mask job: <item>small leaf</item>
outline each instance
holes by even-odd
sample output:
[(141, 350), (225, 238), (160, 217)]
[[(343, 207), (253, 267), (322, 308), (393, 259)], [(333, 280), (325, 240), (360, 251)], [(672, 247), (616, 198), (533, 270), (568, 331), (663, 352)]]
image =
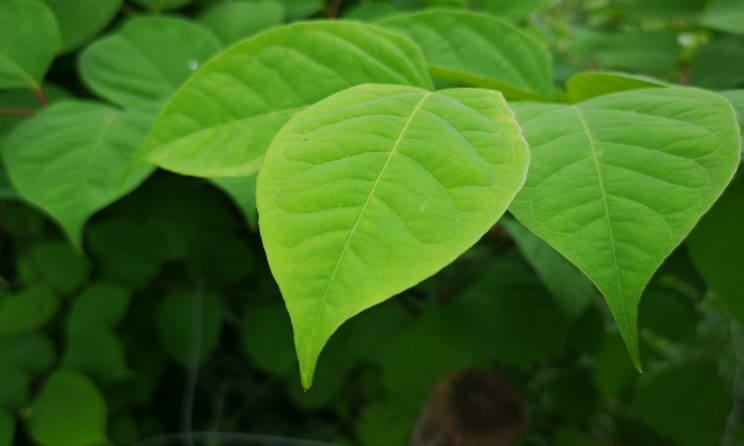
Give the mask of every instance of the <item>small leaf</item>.
[(62, 40), (62, 51), (67, 52), (78, 47), (105, 28), (115, 17), (123, 3), (123, 0), (44, 0), (54, 12), (61, 32)]
[(733, 176), (739, 161), (739, 134), (732, 107), (716, 94), (690, 88), (668, 88), (629, 91), (596, 98), (576, 105), (524, 105), (516, 109), (533, 154), (527, 183), (509, 208), (522, 224), (549, 243), (587, 275), (605, 296), (637, 369), (640, 365), (637, 337), (637, 307), (644, 288), (663, 261), (681, 243), (704, 213), (712, 206)]
[(111, 329), (94, 322), (86, 326), (72, 325), (68, 323), (65, 340), (65, 351), (62, 361), (61, 368), (78, 372), (86, 375), (101, 385), (108, 385), (122, 380), (131, 374), (126, 362), (124, 348), (120, 339)]
[(168, 296), (160, 303), (157, 312), (159, 333), (163, 349), (172, 358), (185, 367), (192, 367), (195, 358), (201, 363), (209, 356), (218, 344), (221, 330), (222, 318), (220, 302), (215, 296), (208, 294), (176, 293)]
[(198, 24), (184, 19), (164, 17), (138, 17), (128, 21), (113, 35), (100, 39), (85, 49), (80, 58), (80, 73), (86, 84), (100, 96), (122, 106), (132, 108), (153, 105), (170, 96), (180, 84), (208, 59), (220, 49), (221, 44), (209, 30)]
[(278, 130), (298, 111), (332, 94), (354, 85), (371, 82), (408, 84), (427, 88), (431, 86), (419, 49), (405, 38), (375, 27), (349, 22), (327, 22), (298, 23), (269, 31), (237, 44), (215, 57), (201, 69), (177, 92), (158, 117), (140, 152), (142, 158), (163, 168), (182, 174), (213, 177), (234, 176), (247, 176), (258, 172), (265, 152)]
[(275, 138), (259, 176), (257, 192), (260, 230), (269, 263), (286, 302), (293, 323), (303, 385), (309, 388), (318, 355), (330, 336), (346, 320), (431, 276), (469, 248), (498, 220), (522, 184), (528, 161), (528, 150), (517, 125), (500, 92), (474, 89), (445, 90), (433, 93), (413, 87), (376, 85), (364, 85), (347, 90), (312, 106), (292, 119)]
[(704, 14), (701, 20), (702, 24), (717, 30), (732, 33), (744, 34), (744, 4), (739, 0), (711, 0), (707, 6)]
[(80, 248), (82, 228), (86, 220), (94, 213), (132, 190), (150, 174), (152, 167), (139, 166), (124, 178), (128, 168), (131, 154), (136, 150), (150, 122), (149, 115), (133, 111), (124, 113), (97, 103), (68, 101), (57, 104), (39, 113), (34, 119), (24, 122), (10, 135), (5, 145), (4, 156), (9, 175), (16, 189), (24, 198), (48, 213), (61, 225), (74, 245)]
[(285, 16), (284, 4), (274, 0), (260, 0), (258, 1), (238, 1), (230, 3), (221, 3), (213, 6), (199, 16), (199, 20), (216, 34), (224, 44), (230, 44), (271, 27), (282, 24)]
[(41, 327), (55, 315), (59, 305), (56, 297), (45, 286), (34, 286), (22, 291), (15, 296), (0, 302), (0, 339), (27, 333)]
[(426, 62), (433, 77), (458, 83), (500, 90), (507, 96), (526, 99), (552, 96), (551, 61), (549, 53), (529, 36), (506, 22), (490, 15), (454, 10), (430, 10), (386, 18), (378, 23), (384, 26), (409, 37), (423, 48)]
[(68, 315), (67, 327), (80, 328), (93, 324), (111, 328), (115, 328), (125, 315), (130, 301), (130, 293), (124, 288), (104, 282), (100, 282), (91, 285), (75, 299)]
[(580, 102), (595, 97), (628, 90), (668, 86), (668, 84), (650, 77), (617, 72), (587, 71), (576, 74), (568, 80), (566, 85), (568, 95), (572, 102)]
[(108, 444), (105, 433), (107, 413), (105, 401), (94, 385), (85, 377), (77, 373), (65, 371), (57, 371), (48, 378), (37, 397), (33, 403), (27, 423), (28, 430), (32, 438), (42, 446), (86, 446), (102, 444)]
[(79, 288), (88, 278), (91, 267), (89, 261), (80, 252), (76, 251), (66, 242), (62, 240), (40, 243), (34, 246), (31, 253), (33, 268), (41, 275), (45, 282), (58, 292), (64, 295), (72, 292)]
[(54, 14), (46, 4), (38, 0), (3, 0), (0, 4), (0, 88), (29, 88), (38, 90), (42, 80), (54, 57), (61, 48), (62, 43), (61, 36)]

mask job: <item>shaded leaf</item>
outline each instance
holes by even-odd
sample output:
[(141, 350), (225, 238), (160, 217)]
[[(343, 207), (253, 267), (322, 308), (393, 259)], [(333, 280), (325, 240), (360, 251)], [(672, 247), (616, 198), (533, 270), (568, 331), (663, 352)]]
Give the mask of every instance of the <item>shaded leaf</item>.
[(285, 376), (293, 370), (297, 363), (293, 347), (292, 336), (292, 327), (284, 305), (280, 303), (259, 305), (250, 307), (243, 318), (241, 326), (241, 337), (243, 348), (254, 365), (261, 369), (279, 376)]
[(199, 20), (216, 34), (224, 44), (230, 44), (269, 28), (280, 24), (284, 21), (285, 13), (285, 7), (281, 2), (274, 0), (260, 0), (258, 1), (238, 1), (230, 3), (223, 3), (215, 5), (199, 15)]
[(258, 216), (256, 208), (256, 184), (257, 174), (246, 177), (231, 177), (210, 179), (210, 181), (229, 195), (244, 216), (246, 222), (252, 231), (256, 231), (258, 227)]
[(208, 294), (200, 294), (181, 292), (168, 295), (159, 305), (157, 312), (157, 323), (161, 344), (165, 352), (173, 359), (184, 367), (191, 367), (196, 358), (201, 363), (209, 356), (218, 344), (221, 330), (222, 318), (220, 302), (215, 296)]
[(23, 290), (13, 297), (0, 302), (0, 339), (31, 332), (42, 326), (53, 317), (57, 310), (59, 305), (56, 297), (45, 286), (35, 286)]
[(527, 148), (516, 123), (500, 93), (475, 89), (445, 90), (433, 93), (410, 86), (364, 85), (341, 92), (301, 112), (280, 131), (268, 152), (265, 164), (259, 175), (257, 194), (261, 235), (271, 268), (285, 299), (293, 324), (304, 387), (309, 387), (316, 359), (328, 338), (346, 319), (412, 286), (443, 268), (478, 240), (498, 220), (521, 185), (528, 162)]
[(91, 285), (75, 299), (67, 318), (67, 327), (76, 329), (91, 325), (99, 325), (110, 328), (116, 327), (125, 315), (130, 301), (130, 293), (122, 287), (104, 282), (99, 282)]
[(708, 4), (701, 20), (703, 24), (714, 29), (726, 32), (744, 34), (744, 3), (738, 0), (711, 0)]
[(213, 177), (230, 176), (247, 176), (257, 172), (267, 148), (280, 128), (298, 111), (332, 94), (354, 85), (371, 82), (408, 84), (430, 88), (430, 82), (418, 48), (402, 37), (378, 28), (356, 23), (338, 21), (298, 23), (269, 31), (235, 45), (214, 58), (183, 85), (161, 112), (140, 152), (142, 158), (163, 168), (182, 174)]
[(88, 260), (79, 252), (74, 250), (66, 241), (52, 241), (37, 244), (30, 250), (34, 269), (39, 272), (45, 283), (61, 294), (68, 294), (76, 290), (87, 281), (91, 266)]
[(122, 5), (124, 0), (44, 0), (54, 12), (59, 26), (62, 38), (62, 51), (66, 52), (75, 49), (104, 29), (114, 18)]
[(691, 67), (690, 80), (692, 84), (711, 89), (725, 89), (736, 88), (744, 84), (744, 36), (730, 35), (713, 41), (698, 48), (694, 54), (690, 63)]
[(13, 446), (14, 442), (15, 434), (15, 428), (16, 422), (14, 417), (9, 413), (5, 411), (0, 411), (0, 446)]

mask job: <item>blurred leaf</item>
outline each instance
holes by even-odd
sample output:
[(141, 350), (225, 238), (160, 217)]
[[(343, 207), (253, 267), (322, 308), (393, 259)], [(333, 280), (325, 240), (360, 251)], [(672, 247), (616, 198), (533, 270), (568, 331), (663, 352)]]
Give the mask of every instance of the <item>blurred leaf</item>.
[(101, 385), (109, 385), (125, 378), (131, 373), (126, 363), (124, 349), (120, 340), (110, 329), (91, 321), (89, 326), (67, 326), (66, 335), (65, 351), (62, 361), (61, 368), (78, 372), (86, 375)]
[(338, 337), (346, 343), (349, 353), (360, 359), (377, 364), (381, 363), (390, 347), (398, 335), (410, 322), (410, 318), (403, 308), (395, 302), (387, 302), (366, 310), (351, 320), (340, 330)]
[(91, 324), (99, 325), (110, 328), (116, 327), (125, 315), (130, 301), (130, 295), (127, 290), (116, 285), (103, 282), (99, 282), (91, 285), (75, 299), (67, 319), (67, 327), (72, 328), (81, 328)]
[(53, 13), (46, 4), (38, 0), (3, 0), (0, 4), (0, 89), (9, 88), (25, 88), (38, 89), (41, 82), (57, 52), (62, 48), (62, 38), (56, 20)]
[(24, 289), (11, 298), (0, 302), (0, 339), (31, 332), (44, 325), (56, 312), (59, 305), (57, 299), (46, 286), (35, 286)]
[[(22, 114), (0, 114), (0, 152), (2, 152), (2, 140), (4, 136), (9, 135), (12, 130), (22, 122), (31, 119), (33, 114), (39, 111), (40, 107), (39, 100), (35, 94), (27, 89), (14, 89), (8, 90), (0, 91), (0, 108), (25, 110), (30, 113), (28, 115)], [(51, 104), (53, 104), (71, 96), (71, 93), (61, 87), (51, 84), (45, 83), (42, 87), (47, 101)]]
[(744, 220), (744, 176), (739, 176), (728, 188), (724, 194), (701, 220), (687, 241), (690, 257), (710, 288), (733, 316), (741, 322), (744, 322), (744, 288), (741, 275), (742, 256), (744, 252), (744, 232), (741, 225)]
[(0, 410), (0, 446), (13, 446), (14, 442), (15, 434), (15, 426), (16, 422), (14, 417), (9, 413), (5, 411)]
[(153, 105), (169, 97), (183, 81), (220, 49), (221, 43), (208, 29), (195, 22), (169, 17), (136, 17), (126, 22), (116, 33), (98, 40), (84, 50), (80, 58), (80, 73), (87, 85), (100, 96), (124, 107), (133, 108)]
[(568, 351), (580, 355), (585, 353), (595, 355), (599, 350), (604, 342), (605, 332), (605, 318), (598, 305), (590, 304), (585, 309), (572, 324), (567, 335), (566, 347)]
[[(665, 88), (628, 91), (592, 99), (573, 106), (558, 105), (514, 106), (532, 152), (530, 171), (526, 182), (509, 209), (529, 230), (546, 241), (587, 275), (605, 296), (635, 365), (640, 369), (637, 329), (637, 308), (643, 290), (657, 269), (692, 230), (697, 221), (720, 196), (739, 165), (740, 143), (735, 116), (729, 104), (713, 93), (689, 88)], [(654, 128), (654, 138), (649, 137), (648, 128)]]
[(367, 21), (377, 20), (389, 16), (394, 15), (400, 12), (399, 8), (392, 4), (387, 2), (375, 1), (367, 2), (365, 1), (353, 6), (344, 12), (344, 17), (348, 19)]
[[(92, 214), (129, 192), (147, 177), (153, 169), (148, 166), (140, 166), (126, 176), (131, 154), (138, 146), (150, 121), (149, 115), (134, 111), (123, 113), (110, 107), (95, 103), (70, 101), (56, 104), (39, 113), (34, 119), (22, 123), (11, 135), (6, 142), (3, 155), (11, 179), (15, 187), (24, 198), (49, 213), (63, 228), (74, 245), (80, 248), (83, 224)], [(38, 175), (43, 168), (44, 175)]]
[[(261, 235), (271, 269), (281, 289), (292, 320), (303, 385), (309, 389), (316, 361), (325, 343), (346, 320), (433, 275), (474, 244), (497, 222), (524, 180), (529, 153), (518, 126), (500, 93), (474, 89), (441, 90), (434, 93), (414, 87), (370, 84), (350, 88), (298, 113), (279, 133), (269, 149), (258, 180), (257, 199)], [(371, 135), (360, 143), (359, 134)]]
[[(327, 96), (354, 85), (371, 82), (405, 84), (430, 87), (430, 81), (418, 49), (402, 37), (381, 29), (357, 23), (328, 21), (300, 23), (275, 29), (236, 44), (213, 59), (180, 88), (161, 113), (140, 152), (141, 157), (163, 168), (184, 174), (213, 177), (252, 175), (258, 171), (267, 148), (280, 128), (297, 112)], [(225, 104), (235, 104), (235, 97), (242, 98), (239, 104), (229, 107)], [(185, 121), (183, 115), (187, 110), (190, 117)]]
[(744, 4), (739, 0), (711, 0), (708, 4), (701, 20), (702, 24), (717, 30), (732, 33), (744, 34)]
[(641, 376), (637, 372), (624, 356), (626, 350), (621, 336), (617, 332), (613, 331), (608, 333), (604, 336), (604, 340), (595, 358), (594, 371), (594, 377), (597, 387), (605, 400), (613, 400), (619, 398), (631, 385), (638, 376)]
[(44, 0), (54, 12), (61, 32), (62, 40), (62, 51), (67, 52), (80, 46), (101, 31), (113, 20), (123, 3), (123, 0)]
[(288, 18), (292, 21), (314, 15), (322, 10), (325, 3), (324, 0), (280, 0), (284, 5)]
[(199, 20), (217, 35), (224, 44), (231, 44), (269, 28), (283, 23), (285, 15), (284, 3), (274, 0), (259, 0), (257, 1), (238, 1), (230, 3), (222, 3), (215, 5), (199, 15)]
[(589, 437), (571, 428), (562, 428), (556, 432), (554, 440), (554, 446), (603, 446), (603, 445), (593, 440)]
[(246, 238), (228, 234), (204, 234), (195, 244), (192, 248), (192, 255), (189, 261), (189, 270), (194, 277), (201, 277), (212, 287), (222, 287), (232, 285), (248, 278), (255, 268), (254, 247)]
[(715, 40), (698, 48), (692, 58), (690, 79), (692, 84), (711, 89), (727, 89), (734, 88), (744, 85), (744, 36), (736, 36), (730, 35)]
[(639, 310), (641, 328), (650, 330), (659, 336), (678, 342), (689, 342), (694, 340), (696, 335), (697, 316), (692, 301), (682, 293), (669, 289), (650, 287), (644, 295)]
[(142, 6), (146, 8), (152, 12), (159, 12), (163, 10), (176, 9), (186, 5), (192, 2), (192, 0), (132, 0), (133, 2)]
[(255, 366), (261, 369), (280, 376), (287, 376), (297, 365), (291, 325), (284, 303), (251, 306), (245, 313), (241, 327), (241, 336), (243, 348)]
[(719, 376), (717, 364), (712, 361), (697, 361), (693, 360), (669, 364), (643, 376), (634, 398), (632, 408), (636, 416), (663, 435), (674, 440), (681, 446), (714, 445), (720, 438), (725, 426), (730, 404), (729, 391)]
[(113, 282), (136, 287), (144, 285), (158, 274), (167, 254), (167, 248), (163, 239), (158, 232), (138, 221), (125, 219), (118, 219), (101, 222), (92, 226), (88, 234), (88, 243), (92, 258), (96, 260), (102, 278)]
[(27, 423), (28, 430), (34, 440), (42, 446), (86, 446), (104, 444), (108, 444), (105, 433), (107, 413), (105, 401), (96, 388), (87, 378), (76, 373), (65, 371), (58, 371), (51, 375), (47, 380), (33, 403)]
[(689, 19), (695, 18), (702, 13), (706, 0), (621, 0), (617, 2), (622, 11), (634, 19), (648, 21), (654, 20), (659, 21), (663, 21)]
[(404, 407), (394, 399), (387, 401), (374, 401), (363, 408), (356, 424), (356, 431), (361, 441), (361, 446), (382, 446), (406, 444), (418, 416), (418, 410)]
[(515, 240), (521, 253), (537, 274), (541, 282), (552, 294), (561, 310), (570, 318), (576, 318), (581, 314), (597, 293), (596, 289), (583, 273), (545, 242), (533, 234), (518, 222), (510, 218), (500, 221)]
[(628, 70), (649, 73), (667, 74), (676, 71), (681, 49), (675, 33), (662, 31), (646, 31), (634, 30), (619, 32), (605, 32), (592, 30), (578, 33), (570, 43), (569, 49), (573, 57), (580, 58), (585, 66), (598, 66), (598, 68)]
[(13, 367), (33, 375), (37, 375), (42, 373), (52, 366), (55, 361), (55, 353), (54, 346), (50, 340), (40, 332), (33, 332), (33, 333), (4, 339), (0, 340), (0, 364), (2, 364)]
[(720, 92), (723, 97), (729, 101), (736, 111), (739, 119), (740, 126), (742, 130), (742, 133), (744, 133), (744, 89), (740, 90), (735, 90)]
[(379, 24), (405, 35), (421, 46), (432, 77), (479, 87), (496, 89), (503, 92), (506, 96), (524, 99), (549, 97), (552, 93), (550, 54), (528, 35), (504, 21), (490, 15), (454, 10), (430, 10), (384, 18)]
[(209, 357), (219, 342), (222, 323), (222, 311), (219, 299), (211, 294), (200, 294), (185, 292), (179, 292), (168, 295), (159, 305), (157, 311), (157, 323), (161, 344), (166, 354), (184, 367), (191, 367), (194, 359), (198, 357), (198, 362), (202, 362)]
[(257, 175), (252, 175), (247, 177), (235, 177), (210, 179), (210, 181), (230, 196), (243, 215), (251, 230), (255, 232), (258, 228), (258, 216), (256, 208), (256, 181)]
[(550, 370), (537, 378), (539, 381), (538, 388), (541, 410), (548, 411), (560, 420), (578, 424), (587, 424), (590, 419), (595, 412), (599, 403), (599, 393), (594, 384), (592, 370), (583, 366), (575, 366), (573, 367)]
[(470, 6), (476, 8), (503, 18), (520, 21), (525, 19), (533, 13), (549, 6), (549, 0), (521, 0), (517, 1), (511, 0), (468, 0)]
[(0, 364), (0, 382), (2, 382), (2, 386), (0, 386), (0, 411), (5, 410), (15, 411), (24, 407), (29, 401), (30, 397), (31, 377), (23, 371), (9, 364)]
[(572, 76), (567, 82), (567, 92), (572, 102), (580, 102), (592, 98), (622, 91), (638, 89), (669, 86), (667, 84), (651, 77), (618, 72), (586, 71)]
[(62, 294), (66, 295), (78, 289), (87, 281), (91, 267), (89, 262), (79, 251), (75, 251), (67, 241), (48, 241), (34, 245), (31, 251), (31, 255), (34, 269), (38, 271), (46, 284), (50, 285), (53, 289)]

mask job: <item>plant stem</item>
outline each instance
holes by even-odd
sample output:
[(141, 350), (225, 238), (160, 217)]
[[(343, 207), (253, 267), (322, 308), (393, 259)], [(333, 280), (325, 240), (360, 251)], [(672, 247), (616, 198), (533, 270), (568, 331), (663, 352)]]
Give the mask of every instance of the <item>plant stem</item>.
[(40, 86), (35, 88), (34, 89), (33, 91), (35, 96), (36, 96), (41, 107), (44, 108), (48, 106), (48, 102), (46, 97), (43, 92), (42, 88)]

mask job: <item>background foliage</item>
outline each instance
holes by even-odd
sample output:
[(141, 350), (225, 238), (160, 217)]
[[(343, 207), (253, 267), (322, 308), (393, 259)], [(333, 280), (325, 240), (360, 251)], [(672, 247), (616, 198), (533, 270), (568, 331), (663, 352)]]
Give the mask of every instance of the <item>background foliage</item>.
[[(208, 160), (150, 154), (159, 164), (188, 175), (201, 168), (220, 173), (235, 166), (243, 177), (198, 179), (130, 163), (162, 106), (195, 71), (227, 46), (268, 29), (299, 20), (344, 18), (377, 23), (418, 40), (416, 20), (398, 14), (436, 6), (473, 10), (504, 19), (533, 37), (505, 45), (437, 46), (424, 52), (439, 87), (455, 86), (451, 78), (459, 69), (516, 99), (534, 99), (549, 95), (576, 101), (614, 90), (675, 83), (717, 90), (742, 112), (744, 79), (744, 4), (739, 0), (397, 0), (386, 2), (299, 0), (0, 0), (0, 139), (5, 167), (0, 168), (0, 445), (80, 446), (103, 444), (226, 444), (256, 444), (281, 437), (345, 444), (380, 445), (404, 444), (433, 385), (448, 372), (465, 368), (498, 369), (526, 401), (527, 423), (519, 445), (595, 446), (624, 445), (732, 446), (744, 442), (741, 414), (744, 351), (742, 273), (744, 184), (739, 176), (688, 239), (658, 270), (640, 303), (640, 350), (646, 372), (637, 374), (607, 307), (592, 284), (550, 247), (509, 216), (452, 265), (412, 289), (351, 319), (330, 341), (320, 359), (311, 391), (302, 391), (288, 314), (268, 268), (256, 225), (254, 160), (247, 158), (221, 165)], [(535, 64), (526, 76), (487, 79), (488, 73), (505, 71), (494, 60), (470, 60), (466, 54), (501, 50), (509, 62), (533, 53)], [(511, 36), (512, 26), (495, 22), (486, 32)], [(172, 127), (149, 138), (174, 139), (181, 129)], [(427, 87), (412, 67), (408, 83)], [(351, 72), (360, 62), (347, 62), (339, 71)], [(277, 126), (270, 114), (256, 125)], [(624, 71), (627, 75), (597, 73), (593, 70)], [(548, 47), (553, 60), (539, 54)], [(244, 433), (230, 437), (214, 431)]]

